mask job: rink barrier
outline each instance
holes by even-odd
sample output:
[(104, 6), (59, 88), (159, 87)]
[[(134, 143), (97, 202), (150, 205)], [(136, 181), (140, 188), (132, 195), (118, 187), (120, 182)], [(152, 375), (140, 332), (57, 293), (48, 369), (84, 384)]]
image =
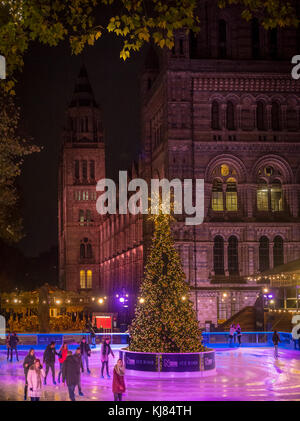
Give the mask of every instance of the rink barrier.
[(166, 378), (175, 377), (200, 377), (215, 374), (216, 370), (215, 363), (215, 350), (210, 349), (204, 352), (186, 353), (161, 353), (139, 352), (130, 351), (126, 349), (121, 349), (119, 352), (119, 358), (123, 360), (126, 370), (127, 375), (153, 377), (162, 377)]
[[(41, 349), (48, 345), (51, 341), (55, 341), (58, 347), (64, 342), (70, 345), (74, 345), (79, 344), (83, 336), (87, 337), (87, 341), (90, 345), (92, 342), (90, 333), (70, 332), (62, 333), (60, 332), (47, 334), (41, 333), (18, 333), (19, 341), (19, 349), (26, 348), (29, 346), (33, 346)], [(272, 339), (273, 332), (259, 332), (242, 332), (241, 342), (243, 346), (258, 347), (273, 346)], [(235, 337), (235, 341), (231, 345), (228, 332), (202, 332), (203, 344), (204, 345), (210, 348), (221, 348), (233, 346), (238, 344), (237, 337)], [(96, 344), (99, 345), (105, 337), (110, 338), (112, 345), (122, 345), (126, 346), (129, 342), (129, 333), (96, 333)], [(294, 349), (294, 342), (291, 333), (287, 332), (277, 332), (280, 334), (281, 342), (278, 347)], [(5, 345), (5, 339), (1, 338), (0, 343), (1, 348)]]

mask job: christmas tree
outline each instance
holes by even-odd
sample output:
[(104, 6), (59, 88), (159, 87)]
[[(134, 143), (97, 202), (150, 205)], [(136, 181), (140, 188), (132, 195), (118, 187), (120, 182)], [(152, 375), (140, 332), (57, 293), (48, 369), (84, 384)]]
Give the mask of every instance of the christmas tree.
[(161, 213), (154, 218), (154, 231), (151, 248), (145, 270), (144, 278), (140, 290), (139, 298), (135, 312), (135, 317), (129, 329), (131, 339), (129, 350), (139, 352), (163, 352), (183, 353), (203, 351), (202, 339), (193, 305), (188, 296), (189, 292), (189, 286), (185, 279), (179, 255), (176, 249), (171, 235), (170, 222), (170, 217)]

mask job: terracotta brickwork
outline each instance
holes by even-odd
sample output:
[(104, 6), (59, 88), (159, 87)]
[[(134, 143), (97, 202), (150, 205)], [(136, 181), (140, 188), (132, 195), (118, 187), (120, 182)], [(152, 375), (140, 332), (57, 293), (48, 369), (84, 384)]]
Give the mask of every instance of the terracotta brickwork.
[[(149, 180), (153, 178), (203, 178), (205, 182), (205, 219), (203, 224), (194, 227), (185, 225), (184, 218), (179, 218), (172, 228), (187, 279), (193, 287), (191, 295), (201, 324), (227, 318), (244, 307), (255, 303), (260, 287), (249, 283), (247, 277), (264, 269), (300, 257), (300, 105), (299, 82), (291, 78), (290, 58), (297, 53), (297, 32), (293, 29), (266, 31), (255, 22), (241, 21), (239, 8), (233, 6), (215, 13), (216, 6), (214, 1), (203, 2), (199, 12), (202, 28), (197, 36), (178, 31), (173, 51), (165, 51), (159, 55), (150, 47), (141, 78), (142, 109), (141, 120), (143, 155), (132, 174)], [(74, 190), (81, 187), (72, 185), (72, 160), (90, 159), (90, 152), (97, 162), (97, 180), (105, 173), (104, 148), (101, 141), (94, 144), (94, 149), (76, 148), (73, 143), (65, 142), (61, 169), (60, 208), (64, 210), (64, 221), (60, 226), (60, 261), (61, 273), (70, 289), (79, 287), (78, 243), (83, 235), (92, 239), (97, 254), (93, 268), (93, 286), (109, 293), (122, 287), (137, 293), (151, 236), (151, 225), (139, 216), (110, 216), (102, 220), (96, 216), (92, 226), (79, 227), (76, 221), (78, 206), (72, 202)]]

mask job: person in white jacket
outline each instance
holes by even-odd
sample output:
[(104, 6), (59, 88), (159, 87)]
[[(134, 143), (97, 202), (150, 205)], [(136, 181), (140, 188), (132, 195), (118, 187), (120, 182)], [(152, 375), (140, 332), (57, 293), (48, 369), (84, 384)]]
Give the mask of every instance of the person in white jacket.
[(42, 390), (43, 380), (45, 377), (45, 373), (42, 367), (39, 359), (36, 359), (34, 363), (30, 368), (28, 372), (27, 380), (28, 384), (28, 395), (31, 399), (31, 401), (39, 401), (42, 394)]

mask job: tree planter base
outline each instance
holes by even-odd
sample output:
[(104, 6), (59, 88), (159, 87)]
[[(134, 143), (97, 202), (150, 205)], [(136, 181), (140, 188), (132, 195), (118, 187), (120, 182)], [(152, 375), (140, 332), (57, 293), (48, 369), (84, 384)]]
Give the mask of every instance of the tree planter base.
[(215, 350), (209, 350), (204, 352), (194, 353), (144, 353), (129, 351), (125, 349), (121, 349), (118, 354), (123, 361), (126, 369), (126, 375), (142, 377), (163, 378), (194, 377), (203, 377), (216, 374), (215, 361)]

